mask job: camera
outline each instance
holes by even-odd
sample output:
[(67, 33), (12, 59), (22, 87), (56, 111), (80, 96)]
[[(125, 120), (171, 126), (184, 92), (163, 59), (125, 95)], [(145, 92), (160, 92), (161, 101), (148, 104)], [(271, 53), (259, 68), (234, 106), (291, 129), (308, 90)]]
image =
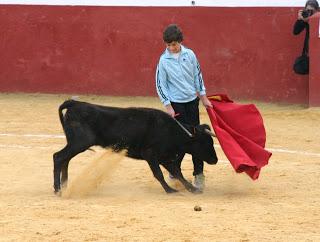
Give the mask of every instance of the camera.
[(307, 18), (311, 16), (313, 14), (313, 10), (309, 9), (305, 9), (301, 12), (303, 13), (301, 14), (303, 18)]

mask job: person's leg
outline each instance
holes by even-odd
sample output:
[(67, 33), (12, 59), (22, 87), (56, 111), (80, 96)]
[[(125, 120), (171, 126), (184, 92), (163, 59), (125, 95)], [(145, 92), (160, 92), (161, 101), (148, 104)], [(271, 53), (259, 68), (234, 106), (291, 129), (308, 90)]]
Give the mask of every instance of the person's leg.
[[(202, 191), (204, 189), (205, 185), (205, 177), (203, 173), (204, 166), (204, 162), (201, 160), (194, 157), (192, 157), (192, 158), (194, 169), (193, 176), (194, 174), (194, 183), (195, 187), (196, 187)], [(188, 123), (194, 126), (196, 126), (200, 124), (199, 111), (199, 98), (198, 98), (191, 102), (190, 102), (186, 108), (186, 115), (188, 118)]]
[(190, 124), (188, 122), (186, 106), (188, 105), (184, 103), (177, 103), (171, 102), (171, 104), (177, 116), (176, 115), (175, 119), (182, 123)]
[(199, 98), (196, 98), (196, 99), (186, 104), (185, 110), (187, 122), (189, 124), (195, 126), (200, 124), (199, 111)]
[[(188, 124), (188, 122), (186, 114), (186, 105), (183, 103), (176, 103), (172, 102), (171, 104), (176, 114), (178, 114), (175, 118), (181, 123), (183, 124), (186, 123)], [(183, 159), (185, 154), (183, 153), (178, 155), (175, 161), (175, 163), (177, 163), (179, 168), (181, 168), (181, 163)], [(169, 173), (169, 178), (171, 179), (175, 179), (173, 175)]]
[(194, 167), (193, 176), (200, 175), (198, 174), (203, 174), (204, 163), (203, 161), (196, 158), (192, 157), (192, 159)]

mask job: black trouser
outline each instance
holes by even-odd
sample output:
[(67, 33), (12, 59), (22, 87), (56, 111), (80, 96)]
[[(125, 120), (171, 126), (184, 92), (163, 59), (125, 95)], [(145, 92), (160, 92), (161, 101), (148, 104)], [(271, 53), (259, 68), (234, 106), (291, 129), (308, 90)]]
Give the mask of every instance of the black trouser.
[[(184, 103), (179, 103), (171, 102), (171, 104), (176, 114), (179, 114), (176, 118), (179, 122), (195, 126), (200, 124), (199, 113), (199, 98), (197, 97), (196, 99), (190, 102)], [(194, 169), (193, 176), (203, 173), (203, 170), (204, 162), (194, 157), (192, 157), (193, 165), (194, 165)], [(176, 161), (179, 162), (180, 166), (182, 161), (184, 157), (184, 153), (183, 155), (179, 156)]]

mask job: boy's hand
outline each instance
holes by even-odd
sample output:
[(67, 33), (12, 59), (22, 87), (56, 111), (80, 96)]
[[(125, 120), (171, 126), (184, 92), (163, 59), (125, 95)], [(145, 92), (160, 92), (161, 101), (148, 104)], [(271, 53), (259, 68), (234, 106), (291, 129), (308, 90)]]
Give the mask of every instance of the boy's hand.
[(203, 104), (206, 108), (210, 108), (208, 107), (212, 108), (213, 107), (211, 103), (207, 97), (206, 95), (202, 95), (204, 96), (200, 96), (200, 98)]
[(166, 108), (167, 113), (172, 117), (174, 118), (175, 116), (175, 112), (172, 106), (170, 105), (172, 104), (169, 104), (165, 106)]

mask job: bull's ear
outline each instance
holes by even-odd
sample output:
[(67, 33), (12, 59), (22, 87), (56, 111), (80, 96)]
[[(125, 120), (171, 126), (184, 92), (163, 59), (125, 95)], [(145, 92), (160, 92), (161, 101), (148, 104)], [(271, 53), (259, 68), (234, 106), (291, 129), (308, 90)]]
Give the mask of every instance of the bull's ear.
[(208, 129), (204, 129), (205, 132), (213, 137), (217, 137), (216, 136), (212, 131)]
[(216, 136), (211, 130), (209, 125), (205, 124), (202, 124), (197, 127), (201, 132), (204, 132), (212, 136), (212, 137), (216, 137)]

